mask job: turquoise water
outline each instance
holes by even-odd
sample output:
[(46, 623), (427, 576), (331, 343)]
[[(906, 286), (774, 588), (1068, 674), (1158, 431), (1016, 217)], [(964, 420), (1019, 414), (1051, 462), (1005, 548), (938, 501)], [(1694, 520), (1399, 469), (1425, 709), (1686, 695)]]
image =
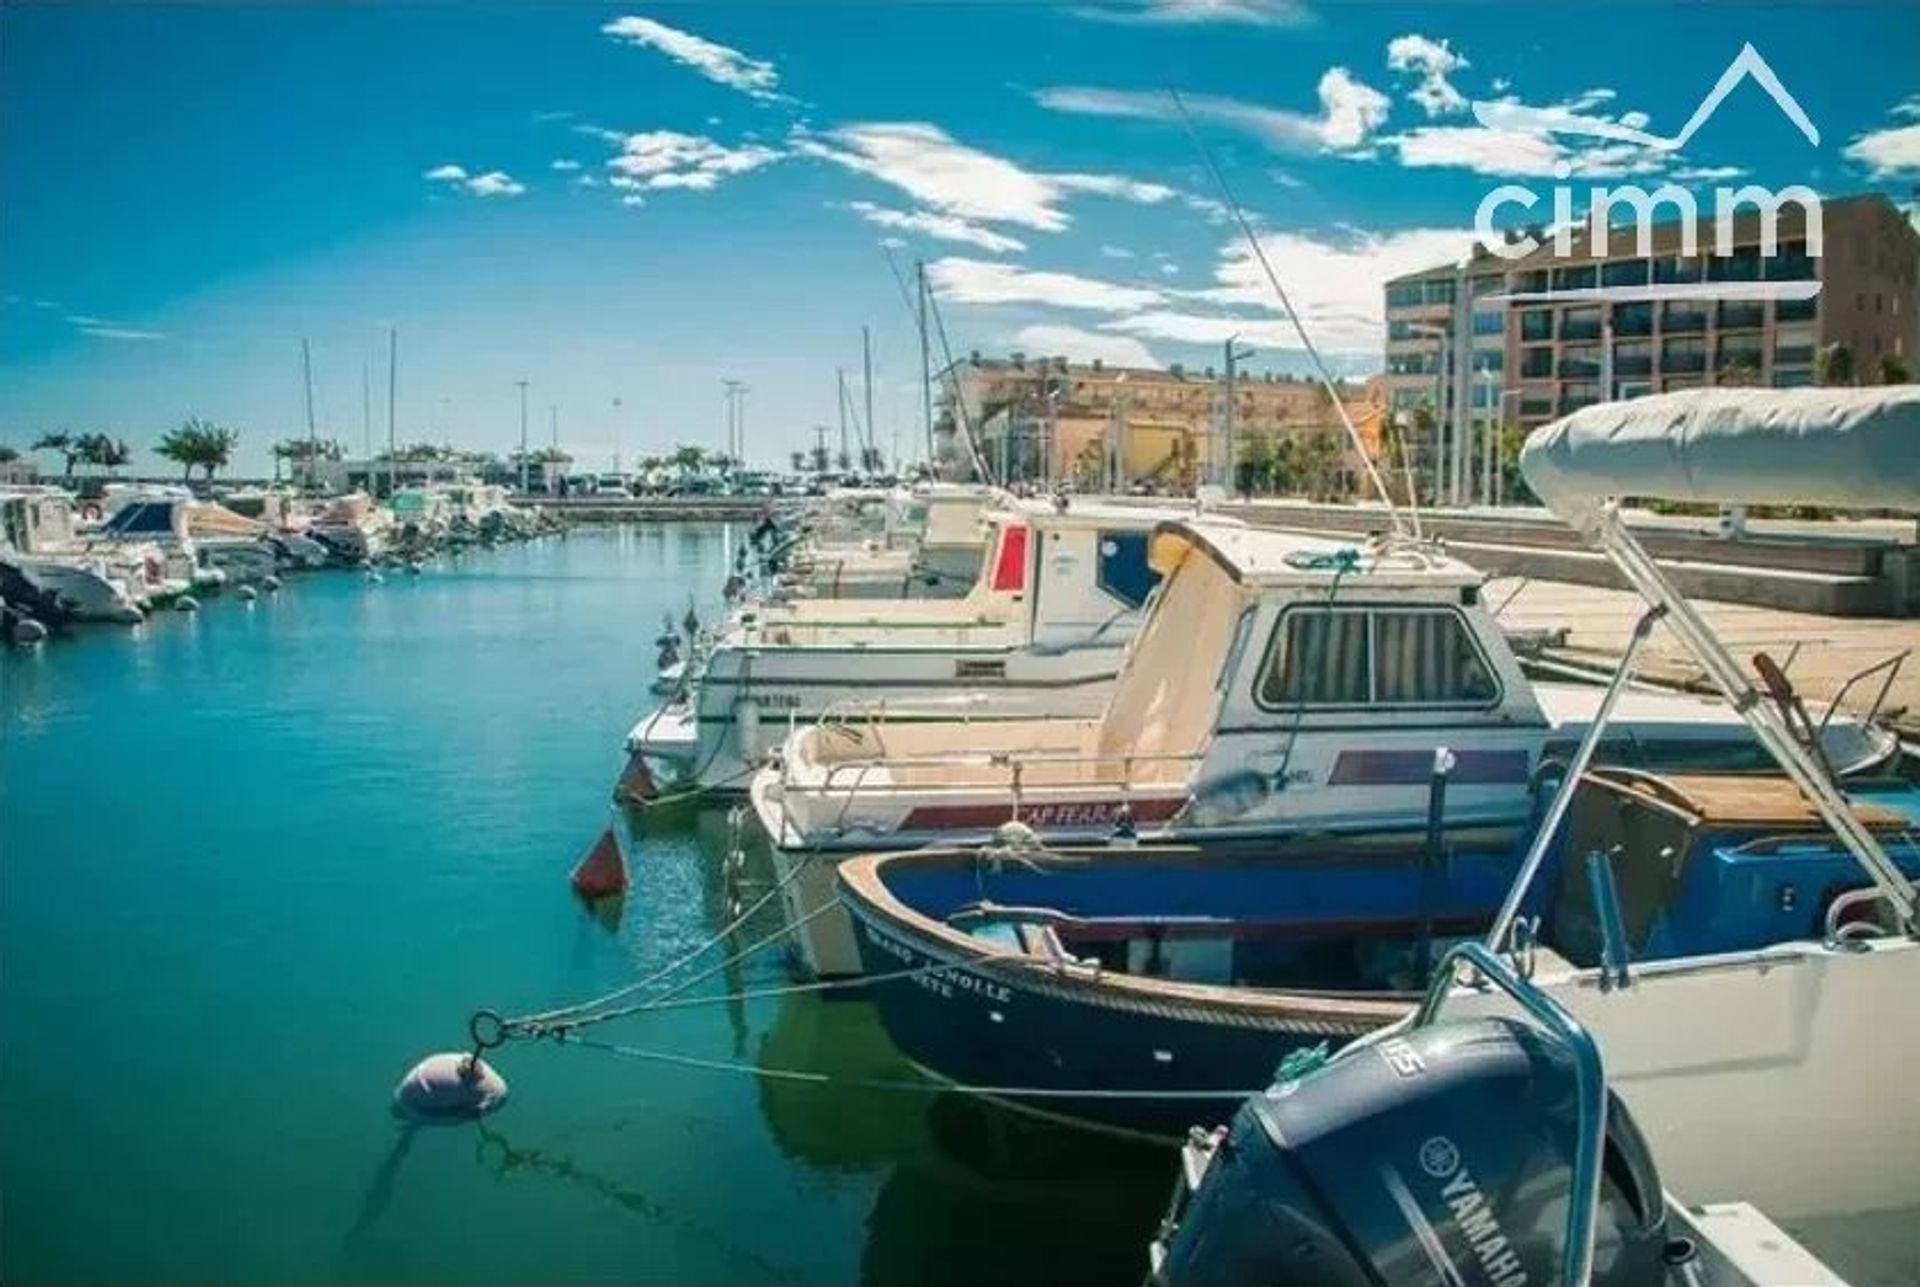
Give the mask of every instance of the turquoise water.
[[(1172, 1170), (1171, 1156), (1030, 1122), (955, 1096), (888, 1095), (640, 1063), (589, 1050), (515, 1044), (497, 1055), (513, 1095), (485, 1124), (411, 1129), (389, 1116), (390, 1087), (423, 1054), (458, 1047), (471, 1009), (529, 1010), (601, 992), (701, 941), (765, 875), (759, 860), (728, 874), (723, 811), (691, 809), (627, 820), (637, 890), (611, 925), (594, 919), (569, 894), (566, 871), (607, 821), (620, 739), (643, 705), (661, 614), (712, 602), (728, 560), (721, 529), (669, 526), (594, 532), (440, 561), (418, 578), (312, 574), (253, 606), (234, 601), (0, 656), (0, 1278), (18, 1279), (553, 1279), (1136, 1282)], [(906, 1077), (865, 1003), (802, 996), (700, 1007), (629, 1020), (606, 1035), (639, 1048), (843, 1076)], [(771, 954), (704, 984), (708, 996), (784, 980)]]

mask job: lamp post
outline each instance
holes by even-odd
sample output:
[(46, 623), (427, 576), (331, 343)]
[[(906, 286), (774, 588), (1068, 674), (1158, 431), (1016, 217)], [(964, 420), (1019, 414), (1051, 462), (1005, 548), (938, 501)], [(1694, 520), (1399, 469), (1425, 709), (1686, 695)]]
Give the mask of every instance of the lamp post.
[(1235, 386), (1238, 363), (1253, 356), (1253, 349), (1240, 350), (1237, 346), (1238, 332), (1228, 336), (1224, 346), (1225, 396), (1223, 443), (1224, 461), (1219, 471), (1222, 476), (1215, 481), (1231, 491), (1235, 469)]
[(622, 397), (616, 396), (611, 399), (613, 444), (612, 449), (612, 470), (618, 476), (621, 471), (621, 410), (623, 403)]
[(523, 379), (514, 382), (519, 391), (520, 435), (519, 458), (519, 489), (522, 496), (528, 493), (528, 408), (527, 397), (529, 382)]

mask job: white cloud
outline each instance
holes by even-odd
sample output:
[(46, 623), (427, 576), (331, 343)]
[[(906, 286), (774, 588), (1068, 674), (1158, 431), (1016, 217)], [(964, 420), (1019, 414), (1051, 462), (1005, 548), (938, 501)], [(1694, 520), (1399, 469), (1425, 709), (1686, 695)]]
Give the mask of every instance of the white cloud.
[(1145, 203), (1158, 203), (1176, 195), (1173, 189), (1120, 176), (1077, 173), (1050, 174), (1028, 170), (1007, 159), (961, 143), (933, 124), (914, 122), (855, 123), (819, 135), (797, 128), (790, 141), (795, 152), (831, 162), (905, 192), (919, 205), (965, 221), (1007, 223), (1050, 233), (1064, 230), (1071, 222), (1062, 205), (1069, 194), (1086, 193)]
[(443, 183), (461, 188), (471, 194), (479, 197), (516, 196), (524, 193), (527, 187), (502, 171), (496, 170), (472, 175), (461, 165), (448, 163), (423, 172), (423, 178), (431, 182)]
[(1133, 251), (1114, 245), (1104, 244), (1099, 247), (1099, 252), (1103, 257), (1120, 260), (1128, 260), (1136, 257)]
[(637, 193), (629, 193), (621, 197), (619, 204), (624, 207), (635, 208), (646, 206), (647, 202), (645, 197)]
[(523, 194), (528, 189), (503, 171), (494, 170), (475, 176), (465, 182), (465, 189), (476, 196), (485, 197), (504, 196), (509, 197)]
[[(1414, 168), (1452, 167), (1491, 177), (1560, 177), (1560, 166), (1570, 178), (1605, 178), (1656, 173), (1683, 160), (1677, 154), (1659, 151), (1624, 139), (1576, 145), (1546, 129), (1494, 128), (1478, 125), (1425, 125), (1376, 139), (1381, 148), (1396, 155), (1401, 165)], [(1612, 89), (1592, 88), (1545, 110), (1543, 116), (1576, 115), (1637, 129), (1648, 123), (1644, 113), (1627, 111), (1614, 119), (1590, 110), (1616, 97)], [(1512, 105), (1516, 100), (1508, 96), (1494, 102)]]
[[(1474, 236), (1469, 229), (1415, 228), (1383, 233), (1351, 230), (1342, 239), (1322, 238), (1295, 232), (1261, 233), (1260, 246), (1279, 274), (1315, 346), (1334, 353), (1378, 353), (1383, 341), (1383, 288), (1387, 280), (1405, 273), (1467, 258)], [(1279, 305), (1257, 261), (1242, 239), (1225, 244), (1215, 274), (1218, 286), (1177, 297), (1216, 307), (1260, 309), (1278, 329), (1268, 332), (1265, 342), (1295, 349), (1299, 345), (1284, 317), (1275, 317)], [(1110, 327), (1149, 337), (1187, 338), (1167, 332), (1179, 325), (1224, 340), (1223, 319), (1182, 313), (1136, 317)], [(1224, 318), (1224, 322), (1241, 329), (1256, 344), (1249, 318)]]
[[(1845, 157), (1867, 168), (1871, 179), (1882, 180), (1920, 171), (1920, 124), (1889, 127), (1859, 134), (1844, 149)], [(1893, 115), (1904, 118), (1920, 118), (1920, 95), (1916, 95), (1894, 106)]]
[(1311, 10), (1297, 0), (1116, 0), (1110, 3), (1085, 5), (1073, 11), (1079, 16), (1102, 21), (1145, 24), (1188, 25), (1208, 23), (1227, 23), (1268, 26), (1299, 26), (1312, 20)]
[(1069, 325), (1033, 324), (1021, 328), (1011, 338), (1009, 346), (1045, 356), (1063, 356), (1073, 363), (1089, 363), (1096, 360), (1113, 365), (1132, 367), (1157, 367), (1161, 364), (1148, 347), (1137, 338), (1091, 331)]
[(1392, 39), (1386, 48), (1389, 70), (1418, 74), (1421, 82), (1406, 96), (1422, 108), (1429, 118), (1463, 111), (1467, 105), (1466, 98), (1450, 83), (1449, 75), (1470, 65), (1465, 57), (1453, 51), (1446, 40), (1436, 40), (1420, 34), (1408, 34)]
[(96, 338), (124, 341), (156, 341), (166, 338), (164, 333), (160, 332), (107, 323), (79, 326), (81, 333)]
[(941, 298), (967, 304), (1029, 304), (1113, 313), (1128, 312), (1158, 304), (1164, 297), (1160, 290), (1116, 284), (1066, 273), (1031, 270), (1001, 262), (948, 257), (927, 265), (928, 278)]
[[(1387, 118), (1391, 101), (1383, 94), (1353, 77), (1344, 67), (1332, 67), (1322, 75), (1317, 87), (1320, 109), (1317, 114), (1278, 109), (1213, 95), (1182, 96), (1188, 112), (1194, 119), (1225, 125), (1255, 136), (1274, 149), (1289, 152), (1345, 151), (1364, 145), (1372, 131)], [(1040, 90), (1034, 96), (1039, 105), (1054, 111), (1098, 116), (1177, 121), (1181, 114), (1169, 95), (1160, 91), (1134, 91), (1079, 87), (1060, 87)]]
[(1159, 263), (1159, 270), (1163, 275), (1170, 276), (1178, 275), (1179, 269), (1179, 264), (1171, 261), (1163, 261)]
[(739, 51), (644, 17), (624, 16), (606, 23), (600, 30), (609, 37), (639, 46), (655, 49), (708, 79), (762, 101), (780, 101), (777, 70), (770, 62), (752, 58)]
[(848, 203), (848, 207), (876, 226), (920, 233), (939, 239), (973, 245), (993, 253), (1006, 253), (1026, 250), (1025, 242), (955, 216), (925, 211), (904, 211), (882, 207), (870, 202), (856, 201)]
[(620, 139), (620, 152), (605, 163), (614, 172), (608, 183), (620, 189), (681, 189), (699, 191), (711, 190), (723, 179), (772, 164), (786, 155), (775, 149), (751, 142), (733, 148), (709, 138), (662, 130), (629, 134)]
[(551, 169), (557, 172), (569, 173), (580, 171), (581, 163), (576, 160), (568, 159), (556, 159), (551, 164)]
[(1306, 187), (1305, 182), (1296, 176), (1284, 170), (1274, 169), (1269, 172), (1269, 176), (1276, 185), (1284, 189), (1293, 190), (1299, 190)]
[(1674, 170), (1668, 177), (1678, 183), (1706, 183), (1726, 181), (1744, 176), (1747, 172), (1744, 168), (1736, 166), (1720, 166), (1718, 167), (1685, 167)]

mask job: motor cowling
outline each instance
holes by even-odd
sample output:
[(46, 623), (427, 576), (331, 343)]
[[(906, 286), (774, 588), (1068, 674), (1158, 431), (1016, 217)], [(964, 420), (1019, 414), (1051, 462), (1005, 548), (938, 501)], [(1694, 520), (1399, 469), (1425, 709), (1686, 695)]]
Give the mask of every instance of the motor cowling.
[[(1181, 1218), (1161, 1247), (1160, 1278), (1168, 1284), (1459, 1284), (1463, 1287), (1533, 1287), (1556, 1283), (1565, 1260), (1578, 1123), (1575, 1065), (1565, 1046), (1527, 1023), (1494, 1018), (1421, 1028), (1357, 1049), (1295, 1080), (1278, 1084), (1242, 1106)], [(1610, 1091), (1592, 1282), (1601, 1287), (1661, 1282), (1667, 1231), (1663, 1192), (1646, 1144), (1623, 1104)]]

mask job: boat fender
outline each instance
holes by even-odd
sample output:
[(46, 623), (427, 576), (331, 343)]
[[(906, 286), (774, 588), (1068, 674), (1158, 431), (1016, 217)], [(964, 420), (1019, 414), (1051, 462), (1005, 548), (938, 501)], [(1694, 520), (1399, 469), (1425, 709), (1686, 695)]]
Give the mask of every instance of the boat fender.
[(236, 589), (237, 598), (245, 602), (253, 602), (258, 596), (256, 589), (250, 585), (242, 585)]
[(507, 1098), (508, 1088), (504, 1078), (475, 1053), (445, 1052), (428, 1056), (408, 1072), (392, 1093), (396, 1113), (417, 1121), (454, 1121), (480, 1117), (498, 1108)]
[(262, 580), (262, 586), (270, 592), (276, 592), (281, 588), (283, 583), (279, 577), (275, 575), (269, 575)]
[(595, 900), (623, 893), (629, 886), (627, 864), (614, 829), (609, 825), (571, 873), (570, 882), (575, 891), (586, 899)]
[(617, 803), (644, 804), (657, 796), (659, 792), (649, 764), (641, 753), (635, 751), (630, 756), (628, 764), (616, 785), (614, 795)]
[(748, 698), (744, 698), (736, 702), (734, 712), (739, 748), (743, 759), (752, 759), (757, 755), (761, 737), (761, 711), (758, 701)]
[(200, 603), (194, 596), (182, 594), (174, 602), (174, 607), (180, 612), (196, 612), (200, 607)]
[(48, 637), (49, 632), (45, 624), (35, 619), (23, 617), (14, 624), (13, 637), (15, 643), (22, 646), (33, 646), (42, 642)]

